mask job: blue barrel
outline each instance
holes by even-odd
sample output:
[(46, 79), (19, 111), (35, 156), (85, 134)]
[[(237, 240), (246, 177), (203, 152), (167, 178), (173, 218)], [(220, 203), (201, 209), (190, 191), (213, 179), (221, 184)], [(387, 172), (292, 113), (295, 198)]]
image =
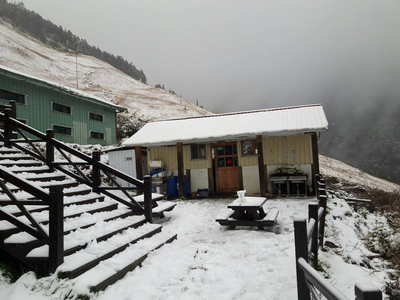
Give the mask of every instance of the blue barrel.
[(168, 180), (168, 187), (167, 185), (168, 193), (169, 197), (173, 198), (177, 198), (179, 194), (178, 191), (178, 178), (176, 177), (170, 177)]

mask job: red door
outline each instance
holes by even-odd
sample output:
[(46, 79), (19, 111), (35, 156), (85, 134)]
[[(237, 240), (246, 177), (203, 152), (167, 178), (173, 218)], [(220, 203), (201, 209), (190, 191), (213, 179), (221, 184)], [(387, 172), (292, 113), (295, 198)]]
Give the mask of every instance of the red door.
[(228, 192), (237, 191), (239, 188), (238, 163), (237, 146), (236, 141), (229, 143), (220, 143), (214, 145), (214, 161), (216, 174), (216, 178), (217, 192)]

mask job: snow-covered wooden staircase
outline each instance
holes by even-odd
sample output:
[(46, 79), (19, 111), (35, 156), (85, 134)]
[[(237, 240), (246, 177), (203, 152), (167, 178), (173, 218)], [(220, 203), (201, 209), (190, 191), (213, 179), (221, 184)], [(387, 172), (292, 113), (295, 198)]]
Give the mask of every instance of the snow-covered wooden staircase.
[[(148, 223), (144, 216), (111, 199), (105, 199), (104, 195), (92, 192), (91, 188), (81, 184), (58, 171), (51, 172), (48, 167), (17, 150), (0, 147), (0, 171), (11, 173), (20, 178), (29, 181), (33, 185), (46, 189), (53, 185), (62, 185), (64, 189), (63, 209), (64, 213), (64, 262), (57, 270), (59, 277), (72, 279), (76, 278), (79, 285), (88, 285), (92, 291), (99, 291), (119, 279), (139, 265), (147, 256), (150, 252), (171, 241), (177, 237), (173, 234), (162, 232), (161, 225)], [(0, 248), (20, 261), (41, 275), (48, 275), (48, 264), (49, 246), (12, 223), (0, 218)], [(45, 232), (49, 232), (49, 207), (38, 202), (35, 197), (12, 184), (6, 183), (7, 187), (35, 220), (39, 223)], [(19, 208), (10, 199), (2, 190), (0, 196), (0, 208), (2, 212), (11, 215), (26, 225), (30, 226), (30, 222)]]
[[(128, 272), (139, 266), (149, 253), (176, 239), (176, 234), (161, 231), (163, 226), (152, 223), (152, 217), (163, 217), (165, 212), (173, 209), (176, 204), (168, 202), (158, 205), (157, 201), (151, 199), (149, 180), (141, 181), (126, 176), (96, 160), (79, 153), (56, 141), (51, 135), (46, 137), (25, 125), (11, 118), (9, 122), (14, 122), (23, 129), (38, 136), (46, 143), (46, 157), (31, 150), (26, 150), (17, 143), (10, 145), (10, 134), (7, 141), (7, 132), (0, 133), (0, 138), (9, 147), (0, 146), (0, 256), (9, 254), (42, 277), (56, 272), (59, 278), (69, 278), (81, 289), (89, 289), (94, 292), (101, 290), (123, 277)], [(100, 170), (105, 174), (119, 175), (138, 186), (137, 190), (142, 189), (143, 195), (133, 197), (120, 187), (103, 187), (100, 181)], [(59, 163), (54, 160), (54, 149), (47, 150), (53, 146), (61, 153), (68, 151), (87, 161), (93, 169), (91, 179), (77, 169), (71, 171), (71, 165), (76, 168), (73, 162), (66, 155), (70, 169), (66, 168), (67, 163)]]

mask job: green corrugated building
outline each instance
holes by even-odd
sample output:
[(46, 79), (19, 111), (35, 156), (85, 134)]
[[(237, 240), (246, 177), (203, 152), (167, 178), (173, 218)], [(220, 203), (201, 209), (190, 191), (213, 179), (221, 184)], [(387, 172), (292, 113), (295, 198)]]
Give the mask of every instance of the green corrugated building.
[(79, 90), (66, 87), (59, 84), (27, 75), (0, 65), (0, 104), (6, 104), (11, 100), (15, 100), (17, 104), (17, 118), (32, 127), (40, 131), (44, 132), (48, 129), (53, 129), (57, 139), (64, 142), (82, 144), (96, 144), (107, 145), (116, 143), (117, 139), (116, 130), (116, 114), (127, 109), (94, 96), (85, 93)]

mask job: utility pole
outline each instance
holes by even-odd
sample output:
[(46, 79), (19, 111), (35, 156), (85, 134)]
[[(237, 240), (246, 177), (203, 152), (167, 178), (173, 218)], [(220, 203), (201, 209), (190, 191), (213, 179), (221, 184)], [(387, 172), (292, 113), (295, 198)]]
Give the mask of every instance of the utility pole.
[(78, 54), (77, 56), (78, 52), (78, 44), (76, 44), (76, 89), (80, 89), (78, 87), (78, 62), (77, 58), (78, 60)]

